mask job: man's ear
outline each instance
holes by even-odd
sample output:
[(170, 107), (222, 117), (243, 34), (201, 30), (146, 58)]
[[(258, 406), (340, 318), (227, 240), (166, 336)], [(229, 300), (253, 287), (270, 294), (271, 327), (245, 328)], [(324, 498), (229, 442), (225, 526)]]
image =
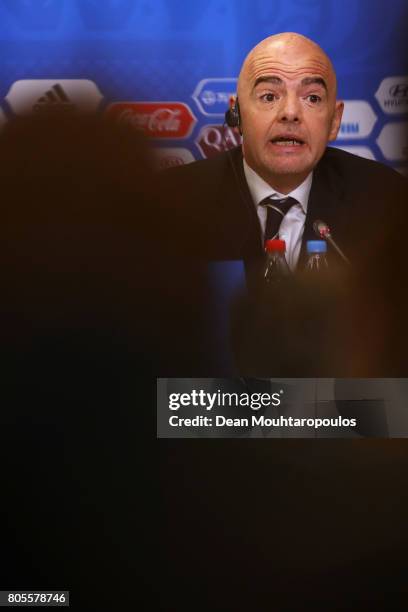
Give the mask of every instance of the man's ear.
[(340, 128), (344, 107), (344, 101), (336, 101), (335, 108), (331, 124), (329, 135), (329, 141), (332, 141), (336, 139), (338, 132)]

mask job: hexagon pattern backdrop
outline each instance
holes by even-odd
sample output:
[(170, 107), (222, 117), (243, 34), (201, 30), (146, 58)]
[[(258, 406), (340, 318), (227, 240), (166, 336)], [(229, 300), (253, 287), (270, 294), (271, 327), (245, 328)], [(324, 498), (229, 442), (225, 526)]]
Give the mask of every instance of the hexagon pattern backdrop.
[(295, 31), (315, 39), (330, 55), (337, 71), (340, 97), (345, 100), (345, 112), (338, 139), (334, 145), (388, 164), (406, 174), (408, 169), (408, 41), (406, 34), (408, 7), (406, 0), (231, 0), (189, 1), (185, 0), (0, 0), (0, 128), (12, 116), (53, 107), (66, 111), (97, 109), (146, 132), (159, 152), (162, 166), (176, 165), (211, 156), (238, 142), (239, 135), (229, 128), (223, 135), (221, 127), (230, 95), (234, 93), (241, 63), (249, 49), (266, 36), (283, 31)]

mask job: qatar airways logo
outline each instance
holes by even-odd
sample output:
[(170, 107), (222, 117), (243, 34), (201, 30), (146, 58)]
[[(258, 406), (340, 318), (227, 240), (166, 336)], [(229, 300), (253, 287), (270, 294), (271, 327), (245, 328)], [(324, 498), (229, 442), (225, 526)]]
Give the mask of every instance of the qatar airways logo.
[(210, 124), (202, 127), (195, 141), (197, 147), (204, 158), (210, 158), (221, 152), (228, 150), (241, 144), (242, 142), (242, 137), (239, 133), (238, 129), (219, 125)]
[(148, 102), (144, 103), (134, 102), (119, 102), (110, 105), (106, 111), (108, 116), (114, 119), (120, 124), (128, 125), (142, 131), (148, 136), (152, 138), (160, 138), (183, 139), (189, 136), (197, 120), (194, 116), (190, 108), (185, 104), (180, 102)]

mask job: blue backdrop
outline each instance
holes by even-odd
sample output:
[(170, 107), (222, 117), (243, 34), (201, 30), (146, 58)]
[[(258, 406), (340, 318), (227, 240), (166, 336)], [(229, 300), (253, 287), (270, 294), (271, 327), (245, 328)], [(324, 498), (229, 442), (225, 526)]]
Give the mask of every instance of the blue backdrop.
[[(13, 115), (32, 111), (39, 112), (51, 104), (69, 113), (79, 108), (97, 108), (146, 131), (153, 139), (154, 146), (160, 149), (162, 165), (177, 164), (213, 155), (223, 148), (220, 130), (229, 95), (235, 91), (235, 84), (241, 63), (249, 49), (266, 36), (282, 31), (297, 31), (317, 41), (331, 56), (339, 77), (339, 94), (346, 102), (346, 110), (337, 145), (389, 164), (405, 173), (408, 165), (407, 123), (408, 119), (408, 49), (406, 32), (408, 9), (406, 0), (229, 0), (207, 0), (203, 2), (188, 0), (0, 0), (0, 125)], [(237, 135), (230, 131), (225, 136), (231, 144), (237, 141)]]

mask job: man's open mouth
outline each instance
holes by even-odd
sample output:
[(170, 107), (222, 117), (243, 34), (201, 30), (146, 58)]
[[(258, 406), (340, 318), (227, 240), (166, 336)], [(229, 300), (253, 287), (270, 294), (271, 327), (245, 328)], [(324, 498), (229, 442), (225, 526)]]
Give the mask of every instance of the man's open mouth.
[(272, 139), (271, 140), (272, 144), (274, 144), (282, 146), (300, 146), (304, 144), (304, 141), (300, 139), (290, 136), (278, 136)]

